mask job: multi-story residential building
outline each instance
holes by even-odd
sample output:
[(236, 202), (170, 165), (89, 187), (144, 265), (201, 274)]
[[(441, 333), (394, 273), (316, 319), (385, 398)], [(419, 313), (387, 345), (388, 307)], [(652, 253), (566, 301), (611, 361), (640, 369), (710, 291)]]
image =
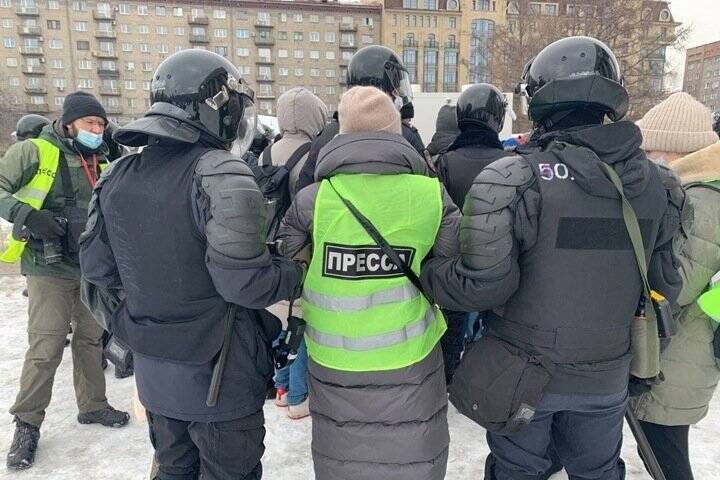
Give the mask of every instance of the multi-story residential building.
[(490, 81), (491, 40), (495, 25), (505, 23), (506, 0), (386, 0), (383, 21), (383, 43), (397, 52), (402, 58), (410, 74), (412, 83), (420, 85), (423, 92), (457, 92), (463, 84)]
[(688, 49), (686, 57), (685, 70), (683, 86), (683, 90), (690, 94), (714, 111), (720, 110), (720, 41), (711, 43)]
[(275, 97), (295, 86), (306, 86), (325, 101), (331, 109), (335, 108), (342, 91), (348, 60), (359, 47), (381, 42), (381, 6), (305, 0), (288, 2), (279, 0), (171, 1), (79, 1), (54, 0), (0, 0), (0, 34), (4, 48), (0, 48), (0, 93), (8, 98), (12, 110), (50, 114), (60, 111), (66, 93), (84, 89), (100, 98), (110, 116), (122, 122), (141, 116), (149, 107), (149, 92), (152, 75), (159, 63), (174, 52), (190, 48), (203, 48), (225, 56), (236, 65), (255, 90), (260, 113), (273, 114)]

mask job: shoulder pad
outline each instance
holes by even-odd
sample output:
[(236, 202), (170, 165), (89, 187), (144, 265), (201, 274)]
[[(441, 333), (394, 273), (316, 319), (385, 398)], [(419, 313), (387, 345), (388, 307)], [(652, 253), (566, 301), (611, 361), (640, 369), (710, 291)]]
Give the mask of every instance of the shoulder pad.
[(203, 154), (199, 160), (196, 167), (196, 173), (202, 176), (207, 176), (227, 174), (253, 176), (251, 169), (241, 158), (225, 150), (215, 149)]
[(473, 184), (484, 184), (488, 183), (507, 186), (518, 187), (530, 183), (534, 178), (534, 172), (529, 162), (523, 156), (510, 156), (498, 159), (483, 170), (474, 180)]

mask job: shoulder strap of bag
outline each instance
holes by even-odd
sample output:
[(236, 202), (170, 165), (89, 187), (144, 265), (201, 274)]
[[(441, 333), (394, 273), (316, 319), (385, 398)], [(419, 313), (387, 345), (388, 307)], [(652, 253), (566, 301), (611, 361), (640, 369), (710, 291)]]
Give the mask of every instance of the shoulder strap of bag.
[(602, 161), (600, 165), (615, 187), (622, 200), (623, 217), (628, 234), (632, 243), (639, 271), (642, 278), (645, 296), (648, 301), (651, 299), (651, 289), (647, 275), (647, 266), (642, 235), (635, 211), (625, 195), (621, 179), (612, 167)]
[(430, 298), (424, 290), (421, 281), (413, 271), (400, 257), (376, 228), (369, 219), (360, 212), (351, 201), (342, 196), (337, 190), (329, 178), (328, 183), (337, 195), (372, 239), (376, 242), (383, 252), (403, 273), (410, 281), (421, 293), (432, 306), (436, 306), (435, 302)]
[(61, 151), (59, 161), (59, 167), (61, 178), (63, 190), (63, 194), (65, 198), (65, 206), (76, 206), (76, 201), (74, 191), (72, 184), (71, 177), (68, 164), (66, 159), (63, 153)]
[(697, 187), (700, 188), (704, 188), (720, 193), (720, 188), (714, 185), (707, 183), (699, 182), (695, 182), (684, 186), (685, 191), (686, 190)]
[(268, 145), (264, 150), (261, 155), (262, 162), (261, 160), (260, 165), (261, 166), (271, 166), (272, 164), (271, 149), (272, 145)]
[(295, 150), (286, 163), (285, 166), (288, 172), (292, 171), (300, 161), (310, 150), (312, 142), (308, 142), (303, 144)]

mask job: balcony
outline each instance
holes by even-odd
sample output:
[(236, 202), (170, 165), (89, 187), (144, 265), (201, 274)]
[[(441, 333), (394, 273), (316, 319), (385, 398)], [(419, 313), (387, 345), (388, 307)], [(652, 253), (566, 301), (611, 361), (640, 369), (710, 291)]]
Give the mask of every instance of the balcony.
[(339, 31), (342, 32), (356, 32), (358, 28), (356, 24), (354, 23), (341, 23), (339, 27)]
[(438, 44), (437, 41), (433, 40), (426, 40), (424, 43), (424, 47), (427, 49), (436, 49), (438, 48)]
[(267, 57), (257, 57), (255, 63), (259, 65), (274, 65), (275, 61), (271, 58)]
[(119, 106), (110, 106), (104, 105), (104, 108), (107, 114), (122, 114), (122, 107), (118, 105)]
[(94, 35), (96, 38), (107, 39), (114, 39), (118, 36), (114, 30), (97, 30)]
[(30, 47), (26, 46), (22, 46), (18, 48), (20, 49), (19, 50), (22, 55), (35, 56), (40, 56), (44, 55), (44, 51), (42, 47), (36, 46)]
[(201, 43), (208, 44), (209, 42), (209, 36), (205, 34), (203, 35), (195, 35), (191, 34), (189, 39), (190, 43)]
[(18, 6), (16, 10), (16, 15), (23, 16), (39, 16), (40, 12), (39, 13), (39, 8), (36, 6)]
[(122, 94), (120, 87), (116, 87), (100, 86), (99, 91), (100, 95), (111, 96), (121, 96)]
[(112, 11), (102, 11), (94, 10), (93, 13), (93, 18), (96, 20), (115, 20), (116, 16), (115, 12), (111, 10)]
[(404, 40), (403, 41), (403, 47), (410, 48), (417, 48), (418, 46), (418, 44), (416, 40), (414, 39), (406, 39)]
[(340, 48), (343, 49), (349, 49), (356, 50), (357, 48), (354, 41), (352, 42), (345, 41), (341, 41), (340, 44)]
[(120, 70), (116, 69), (102, 68), (98, 68), (97, 71), (98, 75), (102, 77), (111, 77), (116, 78), (120, 76)]
[(447, 41), (446, 43), (445, 41), (444, 48), (447, 50), (459, 50), (459, 45), (457, 42), (453, 41)]
[(25, 64), (22, 68), (22, 73), (30, 75), (42, 75), (46, 74), (46, 69), (45, 65), (40, 64), (36, 65), (29, 65)]
[(192, 15), (188, 17), (188, 23), (191, 25), (209, 25), (209, 19), (208, 17), (204, 15), (198, 16), (192, 16)]
[(258, 99), (274, 99), (275, 97), (275, 95), (271, 92), (258, 92), (256, 95)]
[(256, 19), (255, 23), (255, 27), (258, 28), (266, 28), (270, 29), (274, 28), (269, 19), (268, 20)]
[(47, 90), (45, 86), (26, 85), (24, 88), (25, 93), (30, 94), (46, 94)]
[(275, 45), (275, 39), (274, 37), (264, 38), (257, 35), (254, 37), (254, 41), (255, 45), (262, 46), (270, 46)]
[(42, 33), (41, 27), (37, 26), (18, 25), (17, 30), (18, 35), (23, 36), (40, 36)]
[(40, 104), (30, 103), (25, 103), (25, 110), (29, 113), (50, 113), (50, 108), (49, 104), (45, 103)]
[(274, 82), (272, 75), (257, 75), (256, 80), (258, 82)]
[(97, 58), (106, 59), (117, 59), (118, 57), (117, 51), (113, 50), (111, 51), (97, 51), (93, 52), (93, 56)]

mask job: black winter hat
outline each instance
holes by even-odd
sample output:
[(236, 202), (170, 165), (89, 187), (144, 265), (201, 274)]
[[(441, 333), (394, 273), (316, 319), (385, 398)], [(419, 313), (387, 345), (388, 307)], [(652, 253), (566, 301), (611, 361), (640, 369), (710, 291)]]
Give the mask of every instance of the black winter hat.
[(63, 113), (61, 119), (62, 125), (65, 126), (80, 118), (91, 116), (95, 116), (103, 118), (107, 124), (107, 115), (101, 103), (91, 94), (81, 91), (72, 93), (66, 96), (63, 106)]

